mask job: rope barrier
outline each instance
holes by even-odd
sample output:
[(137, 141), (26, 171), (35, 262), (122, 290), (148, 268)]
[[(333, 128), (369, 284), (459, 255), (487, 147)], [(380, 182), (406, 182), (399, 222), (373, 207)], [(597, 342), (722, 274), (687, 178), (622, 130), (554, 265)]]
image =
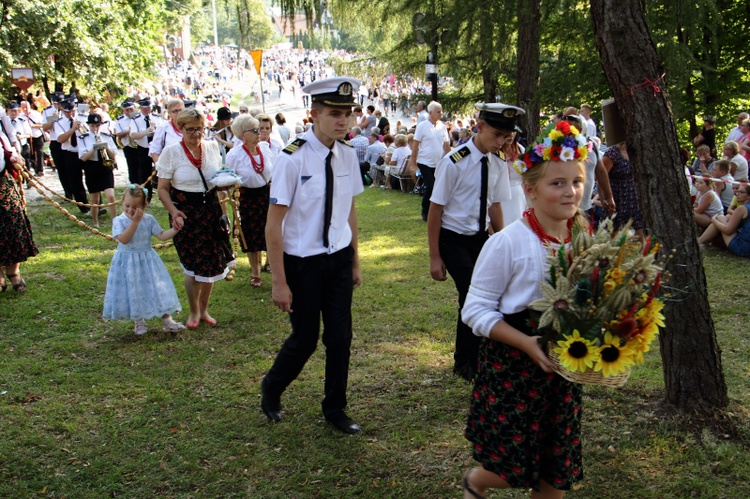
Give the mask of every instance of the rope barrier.
[(724, 183), (740, 185), (750, 185), (750, 183), (746, 182), (731, 180), (725, 180), (720, 178), (716, 178), (708, 176), (704, 176), (685, 173), (686, 176), (695, 179), (699, 178), (705, 180), (710, 180), (715, 183), (717, 182)]
[[(89, 225), (79, 219), (51, 197), (48, 192), (64, 201), (74, 204), (79, 207), (86, 207), (92, 209), (105, 208), (120, 205), (124, 196), (114, 203), (102, 204), (88, 204), (75, 201), (57, 192), (32, 175), (24, 165), (20, 171), (23, 177), (45, 200), (51, 204), (72, 222), (94, 234), (113, 242), (118, 242), (112, 235), (101, 232), (98, 228)], [(229, 202), (232, 207), (233, 227), (231, 241), (233, 252), (233, 257), (237, 257), (240, 238), (244, 242), (244, 235), (241, 228), (241, 220), (239, 208), (240, 191), (238, 187), (232, 187), (226, 199), (219, 199), (220, 204)], [(152, 244), (153, 249), (167, 249), (175, 244), (171, 241), (166, 243)], [(235, 269), (231, 268), (224, 280), (233, 281), (235, 274)], [(156, 174), (155, 170), (141, 186), (149, 185)]]

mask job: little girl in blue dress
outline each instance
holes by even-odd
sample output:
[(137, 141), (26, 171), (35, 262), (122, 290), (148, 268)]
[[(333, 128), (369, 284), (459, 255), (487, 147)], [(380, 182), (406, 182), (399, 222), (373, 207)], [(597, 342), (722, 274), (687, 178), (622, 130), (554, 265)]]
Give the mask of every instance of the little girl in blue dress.
[(104, 302), (103, 317), (107, 319), (130, 319), (135, 321), (135, 334), (142, 335), (148, 331), (146, 320), (158, 316), (162, 317), (164, 332), (178, 332), (186, 329), (184, 325), (173, 320), (170, 315), (182, 309), (171, 277), (162, 261), (151, 245), (152, 236), (164, 241), (172, 238), (178, 231), (173, 228), (164, 231), (152, 215), (144, 213), (147, 203), (148, 190), (137, 185), (131, 185), (123, 199), (123, 213), (115, 218), (112, 223), (112, 235), (118, 242), (118, 246), (113, 257), (108, 276)]

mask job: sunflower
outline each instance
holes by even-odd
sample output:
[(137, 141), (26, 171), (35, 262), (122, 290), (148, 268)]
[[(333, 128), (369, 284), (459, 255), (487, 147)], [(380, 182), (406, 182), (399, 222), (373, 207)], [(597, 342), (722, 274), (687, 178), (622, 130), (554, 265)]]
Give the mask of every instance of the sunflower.
[(585, 372), (588, 368), (592, 368), (595, 362), (599, 360), (600, 355), (594, 341), (591, 341), (581, 337), (578, 330), (573, 330), (573, 335), (564, 335), (564, 339), (557, 342), (558, 347), (552, 348), (559, 356), (559, 362), (566, 369), (571, 372)]
[(621, 346), (621, 339), (606, 331), (602, 344), (598, 349), (600, 357), (594, 367), (594, 371), (601, 371), (604, 377), (608, 377), (615, 376), (625, 371), (634, 365), (635, 361), (636, 353), (632, 347), (627, 344)]

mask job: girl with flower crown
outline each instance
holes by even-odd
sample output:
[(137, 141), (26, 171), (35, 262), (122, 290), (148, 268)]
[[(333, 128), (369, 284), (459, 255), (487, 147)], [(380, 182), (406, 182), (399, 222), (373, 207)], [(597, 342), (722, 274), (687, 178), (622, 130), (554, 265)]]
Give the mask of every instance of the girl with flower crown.
[(541, 297), (540, 285), (548, 274), (547, 256), (549, 247), (557, 248), (570, 242), (573, 232), (588, 230), (588, 223), (579, 210), (585, 184), (585, 171), (582, 163), (588, 153), (585, 139), (576, 128), (565, 122), (560, 122), (545, 129), (542, 140), (525, 154), (519, 168), (522, 174), (525, 193), (530, 207), (521, 218), (490, 238), (484, 245), (476, 265), (462, 315), (475, 334), (484, 336), (479, 353), (479, 362), (465, 436), (473, 445), (473, 456), (482, 466), (467, 470), (463, 479), (463, 498), (482, 498), (488, 488), (533, 488), (532, 498), (558, 498), (582, 478), (581, 421), (581, 385), (567, 381), (553, 371), (553, 366), (529, 323), (528, 304)]

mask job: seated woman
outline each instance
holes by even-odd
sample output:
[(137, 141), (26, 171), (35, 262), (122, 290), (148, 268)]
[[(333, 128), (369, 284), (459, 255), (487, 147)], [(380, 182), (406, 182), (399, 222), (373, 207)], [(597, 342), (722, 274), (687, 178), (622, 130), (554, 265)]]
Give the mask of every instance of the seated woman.
[(389, 162), (385, 172), (385, 183), (386, 189), (391, 189), (391, 175), (403, 175), (407, 172), (403, 171), (408, 164), (406, 160), (411, 156), (411, 150), (408, 145), (408, 139), (406, 135), (402, 134), (398, 134), (395, 136), (394, 143), (396, 148), (392, 154)]
[(711, 223), (700, 237), (698, 241), (702, 249), (715, 238), (720, 235), (731, 253), (738, 256), (750, 256), (750, 224), (747, 223), (748, 219), (748, 210), (750, 207), (750, 186), (742, 185), (737, 191), (737, 196), (740, 204), (734, 211), (731, 216), (717, 215), (711, 219)]
[(730, 162), (730, 169), (729, 173), (733, 176), (733, 178), (739, 181), (748, 181), (748, 161), (740, 154), (738, 142), (732, 141), (725, 142), (723, 152), (724, 158)]
[(720, 198), (713, 189), (713, 181), (702, 177), (696, 177), (694, 184), (697, 192), (694, 204), (694, 219), (697, 225), (702, 228), (708, 227), (711, 223), (711, 219), (716, 215), (723, 214), (723, 207)]

